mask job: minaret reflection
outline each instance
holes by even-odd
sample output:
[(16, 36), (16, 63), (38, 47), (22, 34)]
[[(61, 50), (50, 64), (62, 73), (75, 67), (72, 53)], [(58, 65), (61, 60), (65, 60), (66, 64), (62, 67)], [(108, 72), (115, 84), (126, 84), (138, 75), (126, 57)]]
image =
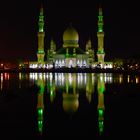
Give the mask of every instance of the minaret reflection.
[(76, 74), (74, 73), (70, 74), (72, 73), (65, 73), (65, 92), (63, 92), (63, 107), (64, 111), (70, 114), (71, 114), (77, 111), (77, 110), (79, 106), (79, 94), (77, 93), (76, 84)]
[(54, 79), (51, 85), (50, 83), (50, 101), (53, 102), (55, 98), (56, 94), (55, 89)]
[(101, 135), (103, 133), (104, 129), (104, 110), (105, 112), (104, 98), (105, 85), (104, 78), (103, 74), (102, 73), (98, 75), (97, 92), (98, 90), (98, 108), (97, 106), (98, 112), (98, 120), (99, 134)]
[(94, 81), (95, 83), (94, 74), (93, 73), (89, 73), (85, 76), (87, 77), (86, 84), (86, 96), (89, 103), (90, 103), (92, 99), (92, 95), (94, 92)]
[(56, 94), (55, 81), (55, 79), (54, 81), (53, 74), (52, 73), (48, 73), (47, 76), (47, 91), (50, 95), (50, 100), (53, 104), (53, 102), (54, 101)]
[(43, 119), (44, 105), (44, 95), (45, 85), (45, 81), (43, 77), (43, 75), (41, 72), (39, 75), (38, 73), (37, 80), (37, 84), (39, 88), (39, 90), (37, 96), (37, 120), (38, 124), (37, 122), (38, 126), (38, 130), (39, 134), (43, 135), (42, 134), (43, 130)]

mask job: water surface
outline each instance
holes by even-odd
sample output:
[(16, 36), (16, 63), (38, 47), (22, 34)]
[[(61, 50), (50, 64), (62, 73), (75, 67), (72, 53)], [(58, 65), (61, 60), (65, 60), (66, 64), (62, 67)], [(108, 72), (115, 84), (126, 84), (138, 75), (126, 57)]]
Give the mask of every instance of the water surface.
[(26, 138), (40, 139), (56, 138), (54, 137), (65, 139), (71, 138), (72, 139), (79, 138), (83, 137), (93, 139), (113, 139), (133, 137), (139, 136), (139, 128), (138, 130), (140, 119), (140, 108), (139, 110), (140, 102), (140, 75), (127, 75), (107, 73), (37, 73), (1, 73), (0, 81), (1, 85), (0, 96), (0, 132), (2, 137), (19, 138), (17, 139)]

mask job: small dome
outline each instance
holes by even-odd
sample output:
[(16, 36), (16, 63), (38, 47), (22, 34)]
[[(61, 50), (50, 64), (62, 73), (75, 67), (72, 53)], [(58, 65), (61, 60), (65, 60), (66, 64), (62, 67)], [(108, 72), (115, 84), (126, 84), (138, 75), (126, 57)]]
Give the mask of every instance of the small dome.
[(78, 33), (75, 28), (71, 27), (73, 26), (71, 25), (64, 31), (63, 36), (63, 44), (64, 42), (63, 47), (78, 47), (79, 45), (78, 46), (79, 37)]

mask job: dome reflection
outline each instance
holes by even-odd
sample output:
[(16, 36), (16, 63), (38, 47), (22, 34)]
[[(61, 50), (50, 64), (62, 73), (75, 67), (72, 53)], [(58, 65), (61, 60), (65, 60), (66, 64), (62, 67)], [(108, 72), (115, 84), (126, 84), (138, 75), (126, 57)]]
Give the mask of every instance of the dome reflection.
[(72, 113), (76, 112), (78, 110), (79, 104), (79, 94), (71, 94), (63, 93), (63, 107), (64, 111), (71, 114)]

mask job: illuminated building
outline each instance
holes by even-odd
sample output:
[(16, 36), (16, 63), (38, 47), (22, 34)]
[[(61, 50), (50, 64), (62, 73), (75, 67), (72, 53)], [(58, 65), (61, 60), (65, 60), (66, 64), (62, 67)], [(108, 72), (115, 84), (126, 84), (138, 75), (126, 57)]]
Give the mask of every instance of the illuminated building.
[[(110, 62), (105, 62), (104, 59), (105, 55), (104, 46), (104, 40), (103, 21), (103, 17), (102, 10), (101, 6), (99, 9), (98, 22), (98, 30), (97, 34), (98, 42), (98, 47), (96, 55), (98, 60), (96, 62), (95, 57), (95, 52), (90, 39), (88, 40), (85, 46), (85, 49), (81, 49), (79, 46), (79, 35), (76, 29), (70, 24), (66, 29), (63, 34), (63, 44), (61, 48), (59, 49), (56, 48), (56, 45), (54, 40), (51, 40), (50, 45), (51, 46), (47, 46), (47, 50), (43, 50), (45, 49), (44, 39), (45, 37), (44, 26), (44, 22), (43, 7), (41, 7), (40, 12), (38, 26), (39, 24), (38, 39), (38, 45), (37, 58), (37, 62), (30, 62), (29, 67), (32, 68), (48, 68), (46, 69), (55, 68), (96, 68), (94, 67), (103, 68), (112, 68), (112, 63)], [(46, 55), (47, 60), (44, 60), (44, 56)]]

